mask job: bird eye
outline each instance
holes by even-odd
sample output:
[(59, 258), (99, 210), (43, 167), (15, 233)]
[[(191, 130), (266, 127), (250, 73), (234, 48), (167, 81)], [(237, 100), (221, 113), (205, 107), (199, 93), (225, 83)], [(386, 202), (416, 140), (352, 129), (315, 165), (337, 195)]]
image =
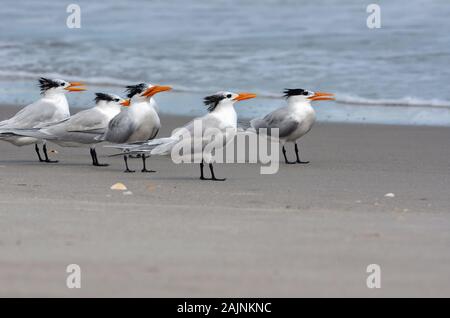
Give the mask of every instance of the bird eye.
[(233, 96), (230, 94), (229, 94), (225, 97), (230, 98)]
[(64, 86), (65, 84), (66, 83), (61, 83), (60, 86)]
[(119, 99), (114, 99), (115, 102), (119, 102)]
[(309, 92), (308, 91), (304, 91), (303, 95), (309, 95)]

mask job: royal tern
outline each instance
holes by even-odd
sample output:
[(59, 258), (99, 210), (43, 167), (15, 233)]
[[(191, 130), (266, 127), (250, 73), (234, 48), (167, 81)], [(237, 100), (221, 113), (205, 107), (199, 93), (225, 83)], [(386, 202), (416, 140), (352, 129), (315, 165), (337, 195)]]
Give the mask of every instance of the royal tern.
[[(118, 114), (110, 121), (107, 129), (103, 136), (98, 139), (114, 143), (129, 143), (144, 142), (155, 138), (161, 126), (159, 117), (157, 111), (157, 104), (153, 97), (157, 93), (170, 90), (171, 86), (164, 86), (142, 83), (135, 85), (127, 86), (127, 95), (130, 99), (130, 103), (129, 107)], [(146, 169), (146, 155), (142, 154), (143, 167), (141, 172), (153, 172), (155, 171)], [(127, 155), (123, 155), (126, 168), (124, 172), (135, 172), (128, 168)]]
[[(334, 100), (334, 94), (318, 92), (313, 92), (299, 88), (297, 89), (285, 89), (284, 96), (287, 100), (287, 106), (279, 108), (262, 118), (257, 118), (250, 121), (250, 125), (259, 133), (259, 129), (266, 128), (270, 134), (270, 129), (278, 128), (278, 137), (282, 145), (282, 149), (286, 164), (305, 164), (310, 162), (304, 162), (300, 160), (297, 140), (310, 131), (316, 119), (315, 111), (311, 105), (311, 101)], [(293, 142), (295, 145), (296, 161), (291, 162), (287, 160), (285, 145), (288, 142)]]
[(100, 164), (96, 152), (95, 145), (101, 141), (96, 138), (104, 134), (111, 119), (121, 111), (121, 106), (129, 106), (129, 99), (123, 99), (117, 95), (101, 93), (96, 93), (95, 102), (95, 106), (89, 109), (81, 111), (70, 117), (59, 122), (46, 125), (43, 128), (31, 130), (22, 130), (17, 132), (17, 134), (33, 137), (52, 142), (63, 147), (90, 147), (90, 152), (93, 166), (107, 166), (107, 164)]
[[(171, 137), (158, 139), (140, 145), (132, 144), (118, 145), (112, 146), (131, 154), (142, 154), (149, 153), (152, 155), (170, 155), (174, 147), (182, 143), (189, 145), (191, 155), (197, 156), (201, 155), (200, 166), (200, 180), (224, 181), (225, 179), (216, 178), (213, 167), (212, 154), (205, 149), (211, 142), (210, 136), (207, 136), (207, 130), (215, 130), (220, 132), (222, 138), (219, 138), (219, 143), (215, 144), (215, 149), (223, 148), (234, 136), (237, 130), (237, 115), (234, 106), (236, 102), (256, 97), (256, 95), (251, 93), (246, 93), (218, 92), (215, 94), (204, 98), (204, 103), (207, 107), (209, 112), (205, 115), (195, 119), (184, 126), (175, 130)], [(211, 177), (205, 179), (204, 172), (204, 165), (206, 162), (209, 166)], [(199, 148), (194, 147), (196, 143), (200, 144)]]
[[(65, 94), (66, 92), (83, 91), (86, 89), (77, 86), (84, 85), (77, 82), (69, 82), (58, 79), (39, 78), (39, 82), (42, 98), (19, 111), (16, 115), (9, 119), (0, 122), (0, 139), (11, 143), (17, 146), (21, 146), (34, 144), (40, 162), (57, 162), (51, 161), (48, 157), (46, 143), (42, 139), (25, 136), (18, 136), (11, 132), (17, 129), (23, 129), (40, 128), (46, 124), (63, 120), (70, 116), (69, 107)], [(45, 159), (40, 156), (38, 144), (43, 143), (43, 151)]]

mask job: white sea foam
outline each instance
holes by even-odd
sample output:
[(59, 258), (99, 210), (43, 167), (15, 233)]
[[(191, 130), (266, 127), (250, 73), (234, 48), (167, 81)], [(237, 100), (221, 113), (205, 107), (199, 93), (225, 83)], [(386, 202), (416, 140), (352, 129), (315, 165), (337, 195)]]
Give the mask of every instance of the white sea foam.
[(102, 86), (106, 86), (121, 87), (130, 84), (130, 81), (123, 80), (109, 77), (82, 77), (52, 72), (42, 73), (22, 71), (6, 71), (0, 70), (0, 79), (10, 79), (14, 80), (27, 79), (36, 79), (40, 77), (59, 78), (66, 80), (73, 81), (82, 81), (87, 84)]
[(413, 97), (405, 97), (397, 99), (371, 99), (357, 96), (353, 95), (337, 94), (336, 97), (336, 102), (339, 103), (358, 105), (384, 106), (389, 106), (412, 107), (435, 107), (450, 108), (450, 101), (448, 101), (437, 99), (424, 99)]
[[(439, 99), (425, 99), (413, 97), (406, 97), (395, 99), (372, 99), (349, 94), (341, 93), (335, 93), (336, 103), (354, 105), (358, 105), (362, 106), (366, 105), (370, 106), (397, 107), (433, 107), (450, 108), (450, 101), (443, 100)], [(263, 98), (274, 99), (278, 99), (282, 98), (282, 95), (278, 93), (266, 92), (259, 92), (257, 97)]]
[[(336, 103), (342, 104), (366, 106), (401, 107), (413, 107), (426, 108), (430, 107), (441, 108), (450, 108), (450, 101), (435, 99), (425, 99), (414, 97), (406, 97), (395, 99), (385, 99), (367, 98), (355, 95), (342, 93), (336, 93)], [(0, 70), (0, 79), (10, 79), (14, 80), (27, 79), (36, 79), (40, 77), (60, 78), (73, 81), (81, 81), (87, 84), (104, 87), (123, 87), (135, 82), (141, 81), (143, 79), (127, 80), (110, 77), (81, 77), (57, 73), (42, 73), (19, 71), (8, 71)], [(173, 92), (186, 93), (208, 93), (214, 90), (206, 87), (190, 87), (179, 85), (174, 85)], [(259, 98), (274, 99), (280, 99), (283, 97), (280, 93), (264, 91), (261, 92), (255, 91)]]

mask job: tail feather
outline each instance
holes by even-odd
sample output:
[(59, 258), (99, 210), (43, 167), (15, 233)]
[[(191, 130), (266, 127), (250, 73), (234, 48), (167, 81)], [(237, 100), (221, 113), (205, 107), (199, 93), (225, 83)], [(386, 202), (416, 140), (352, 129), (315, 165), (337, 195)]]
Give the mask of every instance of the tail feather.
[[(122, 153), (131, 154), (139, 154), (152, 152), (152, 150), (162, 145), (170, 143), (174, 141), (174, 139), (170, 137), (164, 138), (155, 139), (148, 141), (144, 143), (140, 142), (136, 143), (118, 144), (113, 144), (105, 145), (105, 147), (118, 149), (122, 151)], [(116, 154), (111, 156), (121, 155), (120, 154)]]
[(171, 151), (173, 147), (179, 140), (174, 138), (165, 138), (166, 140), (162, 143), (158, 145), (157, 145), (151, 150), (150, 154), (153, 155), (168, 155)]
[(34, 129), (33, 128), (29, 129), (25, 129), (11, 128), (10, 129), (4, 128), (0, 128), (0, 136), (13, 136), (30, 137), (40, 139), (44, 139), (49, 140), (56, 139), (57, 137), (41, 132), (38, 128)]
[(101, 134), (101, 135), (96, 136), (94, 139), (98, 141), (105, 141), (105, 134)]

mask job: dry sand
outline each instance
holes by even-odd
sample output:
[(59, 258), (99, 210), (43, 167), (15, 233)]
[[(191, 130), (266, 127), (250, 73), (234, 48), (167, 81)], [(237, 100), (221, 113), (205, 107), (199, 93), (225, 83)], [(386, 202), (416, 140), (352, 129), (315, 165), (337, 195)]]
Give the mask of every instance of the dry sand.
[[(59, 151), (57, 164), (38, 163), (32, 146), (19, 148), (0, 142), (0, 296), (174, 296), (183, 297), (206, 296), (358, 296), (367, 297), (390, 296), (450, 296), (450, 129), (446, 128), (318, 124), (301, 142), (303, 158), (312, 162), (305, 166), (282, 164), (277, 175), (260, 175), (258, 164), (237, 164), (217, 165), (217, 175), (229, 177), (223, 184), (198, 181), (198, 165), (176, 165), (166, 158), (151, 158), (148, 165), (158, 172), (153, 174), (123, 174), (122, 159), (105, 157), (111, 150), (98, 146), (99, 157), (112, 165), (102, 168), (91, 166), (88, 149), (50, 147)], [(366, 284), (366, 266), (372, 263), (380, 264), (382, 272), (382, 289), (367, 289)], [(72, 263), (80, 264), (82, 271), (82, 289), (66, 288), (66, 266)], [(166, 136), (172, 129), (186, 121), (183, 117), (163, 116), (161, 136)], [(132, 194), (109, 190), (115, 182), (123, 182)], [(18, 109), (1, 107), (0, 118), (5, 118)], [(140, 168), (140, 159), (130, 161), (133, 167)], [(396, 194), (392, 199), (383, 196), (390, 192)]]

